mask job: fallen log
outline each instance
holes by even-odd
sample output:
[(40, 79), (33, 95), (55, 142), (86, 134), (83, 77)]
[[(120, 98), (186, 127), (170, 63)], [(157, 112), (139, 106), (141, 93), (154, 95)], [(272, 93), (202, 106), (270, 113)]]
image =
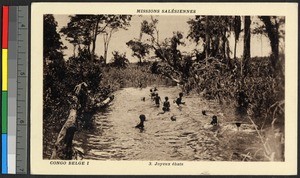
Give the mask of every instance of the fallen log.
[(101, 102), (96, 104), (97, 109), (98, 108), (101, 108), (106, 106), (111, 102), (113, 101), (114, 97), (114, 95), (112, 95), (110, 96), (103, 101)]
[(65, 159), (70, 157), (70, 150), (72, 147), (72, 142), (74, 135), (75, 131), (77, 130), (76, 127), (77, 109), (72, 108), (69, 113), (68, 119), (66, 121), (59, 133), (57, 139), (55, 143), (55, 147), (53, 151), (50, 159)]
[[(61, 129), (59, 133), (55, 143), (55, 147), (52, 152), (50, 159), (73, 159), (73, 158), (75, 154), (72, 146), (72, 142), (74, 137), (74, 135), (77, 130), (77, 113), (78, 105), (79, 105), (77, 97), (73, 97), (73, 102), (74, 102), (71, 106), (70, 112), (68, 117), (65, 123)], [(96, 107), (101, 108), (106, 106), (114, 99), (113, 95), (101, 102), (96, 104)]]

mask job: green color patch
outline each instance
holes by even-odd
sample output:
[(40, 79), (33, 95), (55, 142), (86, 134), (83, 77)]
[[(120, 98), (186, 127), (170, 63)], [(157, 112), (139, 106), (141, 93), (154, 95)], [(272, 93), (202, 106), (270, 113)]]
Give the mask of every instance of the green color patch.
[(5, 133), (6, 135), (7, 131), (7, 121), (8, 117), (7, 119), (8, 105), (7, 107), (8, 103), (8, 95), (7, 91), (2, 91), (2, 134)]

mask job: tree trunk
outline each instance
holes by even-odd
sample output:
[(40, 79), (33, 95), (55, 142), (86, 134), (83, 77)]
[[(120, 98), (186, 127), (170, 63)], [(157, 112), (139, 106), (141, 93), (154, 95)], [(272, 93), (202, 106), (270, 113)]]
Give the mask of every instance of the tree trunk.
[(224, 30), (222, 36), (222, 57), (225, 58), (226, 58), (226, 40), (227, 42), (226, 34), (226, 30)]
[(94, 31), (92, 42), (92, 46), (91, 57), (92, 62), (94, 60), (95, 54), (96, 42), (98, 33), (99, 19), (98, 17)]
[(209, 25), (209, 16), (206, 16), (206, 21), (205, 36), (205, 48), (206, 66), (207, 64), (207, 60), (210, 55), (210, 40)]
[(107, 49), (104, 49), (104, 57), (103, 55), (105, 63), (106, 65), (108, 63), (107, 58)]
[(87, 45), (88, 53), (91, 54), (90, 48), (90, 44)]
[(250, 55), (250, 44), (251, 36), (250, 29), (251, 21), (250, 16), (245, 16), (244, 25), (244, 44), (243, 59), (243, 63), (241, 71), (242, 76), (245, 77), (247, 74), (247, 68), (248, 62), (251, 56)]
[(277, 64), (279, 56), (279, 47), (278, 49), (279, 44), (278, 39), (274, 38), (276, 39), (272, 40), (274, 42), (271, 42), (271, 51), (272, 49), (271, 62), (274, 69), (278, 68), (277, 67)]
[(92, 44), (93, 48), (92, 46), (91, 57), (91, 61), (93, 61), (95, 56), (95, 48), (96, 40), (92, 40)]
[(274, 31), (273, 31), (274, 33), (272, 42), (270, 42), (274, 45), (271, 45), (272, 52), (273, 56), (273, 58), (271, 58), (273, 67), (275, 68), (273, 69), (277, 69), (277, 64), (279, 60), (279, 33), (278, 31), (279, 25), (277, 21), (278, 20), (275, 20)]
[(277, 20), (275, 18), (275, 22), (273, 25), (269, 16), (262, 16), (261, 18), (264, 23), (266, 27), (266, 30), (268, 37), (269, 38), (272, 52), (270, 59), (272, 64), (272, 66), (275, 70), (277, 68), (277, 64), (279, 55), (279, 31), (278, 33), (279, 24)]
[(235, 40), (234, 49), (234, 59), (236, 59), (236, 53), (237, 41), (239, 40)]
[(108, 63), (107, 59), (107, 55), (108, 51), (109, 41), (110, 39), (104, 43), (104, 57), (106, 64)]
[(230, 49), (229, 40), (226, 40), (226, 51), (227, 59), (231, 60), (229, 59), (231, 59), (230, 55), (231, 51)]
[(58, 135), (57, 139), (55, 143), (55, 147), (53, 151), (50, 159), (72, 159), (72, 143), (73, 137), (77, 127), (76, 128), (77, 109), (74, 109), (74, 108), (70, 110), (68, 118), (62, 128)]
[(212, 45), (211, 56), (216, 57), (219, 51), (219, 49), (220, 41), (218, 37), (214, 37), (212, 40)]
[(107, 33), (105, 33), (103, 37), (104, 41), (104, 59), (106, 64), (108, 63), (107, 60), (107, 55), (109, 43), (113, 32), (114, 32), (114, 29), (112, 29)]
[(75, 50), (76, 52), (76, 46), (78, 45), (74, 44), (73, 45), (73, 56), (75, 59), (76, 55)]
[[(69, 115), (65, 123), (59, 133), (57, 139), (55, 143), (55, 147), (52, 152), (51, 158), (49, 159), (61, 159), (65, 160), (76, 159), (76, 156), (74, 159), (74, 155), (73, 148), (72, 142), (73, 142), (74, 135), (77, 130), (77, 107), (79, 104), (79, 100), (74, 96), (75, 97), (74, 102), (70, 110)], [(107, 106), (114, 98), (114, 96), (109, 97), (103, 101), (95, 104), (96, 108), (101, 108)], [(81, 91), (77, 91), (78, 94)]]
[(236, 59), (236, 50), (237, 42), (239, 41), (239, 37), (241, 30), (241, 20), (240, 16), (235, 16), (234, 19), (234, 29), (235, 39), (234, 54), (234, 59)]

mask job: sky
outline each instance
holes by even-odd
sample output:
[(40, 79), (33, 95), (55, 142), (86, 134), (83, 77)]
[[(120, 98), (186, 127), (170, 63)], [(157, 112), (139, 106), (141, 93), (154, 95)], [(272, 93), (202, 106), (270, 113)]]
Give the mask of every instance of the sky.
[[(197, 45), (188, 39), (185, 38), (189, 31), (189, 27), (186, 22), (195, 16), (175, 15), (177, 16), (167, 15), (161, 15), (152, 17), (158, 19), (158, 23), (157, 27), (159, 31), (159, 39), (161, 40), (172, 37), (173, 32), (178, 31), (182, 32), (184, 36), (185, 46), (178, 48), (183, 52), (190, 52), (196, 48), (200, 50), (202, 45), (195, 46)], [(108, 60), (112, 59), (112, 52), (116, 50), (122, 53), (126, 53), (126, 57), (128, 58), (130, 62), (136, 62), (139, 60), (135, 57), (132, 57), (132, 50), (125, 43), (135, 38), (139, 38), (140, 32), (140, 25), (143, 20), (150, 20), (150, 16), (136, 16), (132, 16), (128, 30), (121, 29), (115, 33), (113, 35), (110, 42), (108, 52)], [(271, 50), (268, 38), (263, 35), (251, 35), (251, 57), (260, 56), (266, 56), (270, 55)], [(58, 31), (69, 22), (69, 15), (54, 15), (56, 22), (57, 20), (58, 26), (57, 31)], [(104, 48), (103, 37), (100, 33), (97, 38), (96, 47), (96, 54), (99, 56), (104, 54)], [(63, 51), (67, 60), (73, 53), (73, 47), (61, 34), (62, 41), (64, 45), (68, 47), (68, 49)], [(237, 57), (241, 56), (243, 52), (243, 33), (241, 33), (239, 41), (237, 45)], [(230, 47), (233, 57), (234, 42), (233, 35), (229, 39)], [(252, 23), (250, 28), (254, 28), (254, 23)], [(253, 22), (256, 20), (252, 17)]]

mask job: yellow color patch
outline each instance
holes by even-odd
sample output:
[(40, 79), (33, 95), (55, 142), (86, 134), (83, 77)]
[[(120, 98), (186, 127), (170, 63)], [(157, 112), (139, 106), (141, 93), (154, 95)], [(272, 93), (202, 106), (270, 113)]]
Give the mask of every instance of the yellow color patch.
[(8, 81), (8, 50), (6, 49), (2, 49), (2, 91), (7, 91)]

